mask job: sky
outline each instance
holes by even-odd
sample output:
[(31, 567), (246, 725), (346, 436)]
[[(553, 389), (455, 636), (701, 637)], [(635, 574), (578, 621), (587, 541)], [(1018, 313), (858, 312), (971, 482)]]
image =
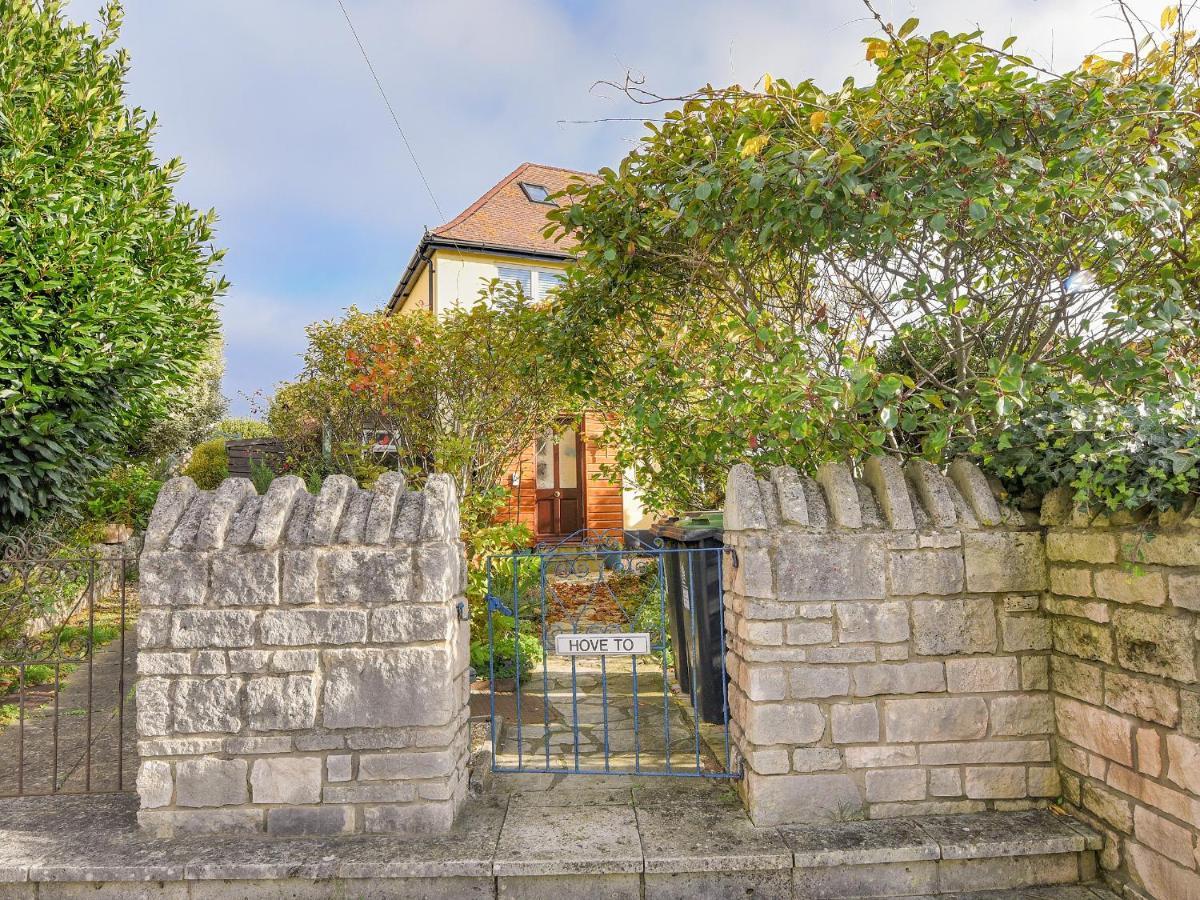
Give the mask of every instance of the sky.
[[(858, 0), (343, 0), (429, 185), (428, 191), (385, 107), (336, 0), (128, 0), (121, 43), (131, 54), (128, 100), (159, 115), (156, 150), (161, 158), (182, 157), (187, 167), (177, 191), (180, 200), (218, 212), (217, 244), (227, 250), (222, 271), (232, 284), (221, 305), (227, 356), (224, 388), (234, 414), (247, 415), (300, 369), (307, 324), (339, 316), (350, 304), (369, 310), (384, 305), (423, 232), (454, 216), (523, 161), (532, 161), (584, 170), (617, 165), (645, 128), (639, 121), (610, 121), (657, 115), (603, 84), (633, 74), (659, 95), (679, 95), (704, 84), (754, 84), (763, 74), (836, 86), (848, 75), (870, 80), (861, 40), (876, 28)], [(1123, 33), (1110, 0), (875, 0), (881, 15), (897, 24), (916, 15), (923, 31), (982, 29), (996, 43), (1015, 33), (1024, 52), (1061, 70)], [(1156, 21), (1166, 0), (1130, 0), (1137, 13)], [(92, 19), (101, 0), (70, 0), (69, 15)]]

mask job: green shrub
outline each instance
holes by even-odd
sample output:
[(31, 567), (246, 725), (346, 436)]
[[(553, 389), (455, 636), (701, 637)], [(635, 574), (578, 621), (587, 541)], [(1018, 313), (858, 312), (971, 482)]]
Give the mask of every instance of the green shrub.
[(207, 490), (216, 489), (229, 474), (225, 443), (224, 439), (214, 439), (203, 443), (194, 448), (191, 458), (181, 473), (192, 478), (200, 489)]
[(276, 476), (276, 472), (267, 465), (257, 459), (250, 459), (250, 478), (258, 494), (265, 494)]
[[(520, 653), (520, 671), (523, 679), (543, 660), (543, 650), (539, 637), (526, 631), (524, 623), (519, 637), (513, 634), (511, 618), (495, 615), (492, 626), (498, 630), (507, 628), (506, 633), (496, 634), (493, 639), (495, 675), (497, 679), (515, 678), (517, 669), (517, 647)], [(470, 660), (477, 677), (488, 678), (491, 672), (489, 654), (489, 641), (485, 630), (482, 637), (473, 639), (470, 648)]]
[(1115, 404), (1090, 397), (1070, 398), (1057, 393), (1024, 410), (1019, 421), (975, 443), (971, 449), (985, 467), (999, 476), (1009, 493), (1043, 495), (1059, 485), (1073, 489), (1076, 504), (1109, 510), (1136, 509), (1149, 505), (1161, 510), (1180, 506), (1187, 497), (1200, 493), (1200, 405), (1190, 398), (1170, 404)]
[(124, 465), (115, 467), (91, 483), (85, 502), (85, 507), (89, 516), (98, 523), (117, 523), (131, 526), (138, 530), (144, 530), (162, 484), (144, 465)]
[(270, 428), (265, 422), (248, 418), (226, 418), (218, 422), (211, 430), (211, 437), (226, 440), (232, 440), (262, 438), (271, 436)]

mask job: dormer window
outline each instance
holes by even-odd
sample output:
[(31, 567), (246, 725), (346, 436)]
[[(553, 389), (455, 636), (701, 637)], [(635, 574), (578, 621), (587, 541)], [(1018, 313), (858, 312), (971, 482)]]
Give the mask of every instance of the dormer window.
[(533, 202), (551, 205), (555, 205), (550, 198), (550, 191), (544, 186), (530, 183), (520, 182), (520, 186), (528, 199)]

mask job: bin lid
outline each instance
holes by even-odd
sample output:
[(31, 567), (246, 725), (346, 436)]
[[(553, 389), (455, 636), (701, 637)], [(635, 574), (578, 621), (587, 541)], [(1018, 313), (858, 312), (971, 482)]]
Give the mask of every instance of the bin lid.
[(709, 539), (721, 540), (723, 536), (723, 511), (706, 511), (705, 512), (689, 513), (681, 517), (674, 517), (655, 523), (651, 529), (652, 533), (659, 537), (681, 542), (693, 543)]

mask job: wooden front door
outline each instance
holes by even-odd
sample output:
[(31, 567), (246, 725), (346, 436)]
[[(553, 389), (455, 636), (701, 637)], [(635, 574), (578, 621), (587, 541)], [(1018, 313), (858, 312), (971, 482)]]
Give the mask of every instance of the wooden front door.
[(556, 433), (547, 433), (538, 439), (535, 446), (535, 466), (536, 528), (538, 541), (563, 538), (585, 527), (583, 484), (584, 483), (583, 456), (579, 434), (575, 425), (569, 425)]

